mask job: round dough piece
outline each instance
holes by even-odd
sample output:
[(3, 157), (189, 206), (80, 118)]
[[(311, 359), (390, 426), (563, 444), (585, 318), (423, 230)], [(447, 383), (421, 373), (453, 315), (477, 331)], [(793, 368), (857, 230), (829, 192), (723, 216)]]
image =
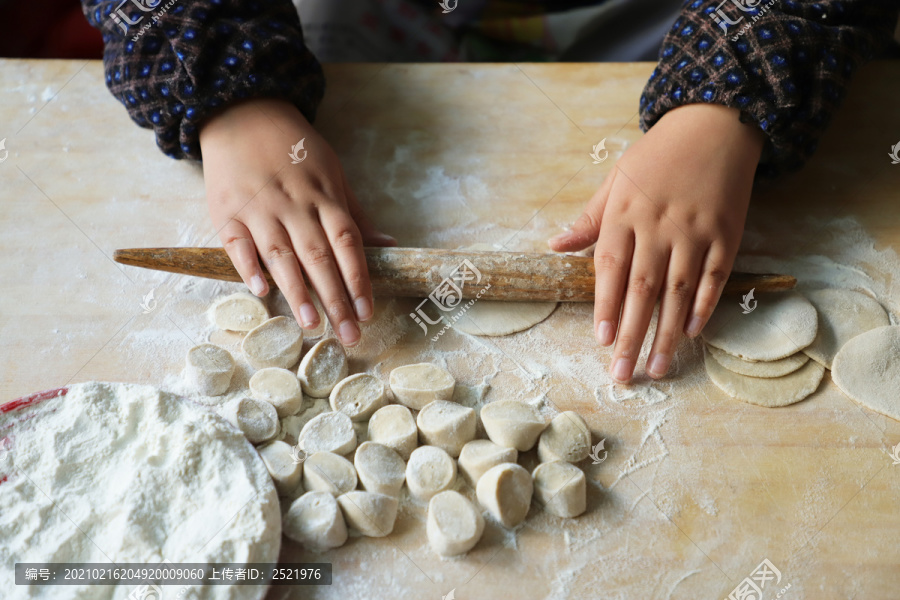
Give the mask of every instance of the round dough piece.
[(276, 411), (273, 405), (250, 398), (242, 398), (236, 402), (231, 403), (224, 412), (224, 416), (239, 428), (248, 440), (254, 444), (262, 443), (270, 440), (278, 434), (280, 426)]
[(534, 491), (535, 497), (547, 512), (560, 517), (569, 518), (582, 514), (586, 509), (586, 479), (582, 470), (568, 462), (562, 461), (553, 461), (541, 464), (533, 471)]
[(329, 452), (316, 452), (306, 459), (303, 470), (303, 487), (310, 491), (318, 491), (330, 493), (334, 496), (339, 496), (355, 489), (358, 482), (356, 469), (351, 462), (342, 456)]
[(795, 371), (804, 365), (810, 358), (801, 351), (785, 358), (773, 361), (747, 361), (727, 353), (713, 346), (706, 345), (707, 349), (714, 359), (727, 369), (736, 373), (753, 377), (768, 378), (781, 377)]
[(313, 454), (317, 452), (332, 452), (336, 454), (343, 455), (350, 453), (356, 448), (357, 442), (356, 432), (349, 417), (342, 413), (334, 412), (325, 412), (314, 417), (302, 428), (298, 437), (298, 446), (308, 454)]
[(472, 440), (463, 446), (458, 459), (458, 468), (468, 483), (474, 487), (482, 475), (491, 468), (502, 463), (516, 463), (518, 456), (518, 451), (514, 448), (501, 446), (489, 440)]
[(259, 370), (249, 379), (249, 390), (252, 397), (257, 400), (268, 402), (274, 406), (279, 418), (297, 414), (301, 409), (303, 402), (303, 397), (299, 380), (290, 370), (272, 367)]
[(742, 375), (726, 369), (706, 352), (704, 358), (707, 373), (714, 384), (731, 397), (748, 403), (766, 407), (781, 407), (798, 402), (810, 395), (817, 389), (824, 375), (824, 367), (814, 361), (809, 361), (799, 369), (785, 376), (776, 378), (761, 378)]
[(433, 446), (421, 446), (413, 451), (406, 466), (406, 482), (411, 494), (419, 500), (428, 501), (434, 496), (451, 488), (457, 479), (457, 464), (443, 449)]
[(418, 441), (418, 431), (416, 423), (409, 409), (404, 406), (394, 404), (390, 404), (377, 410), (370, 419), (368, 425), (368, 437), (369, 441), (380, 443), (394, 449), (404, 460), (408, 460), (412, 452), (416, 448)]
[(375, 492), (363, 491), (351, 491), (338, 497), (337, 499), (348, 525), (362, 534), (369, 537), (383, 537), (388, 535), (392, 532), (398, 511), (399, 502), (395, 497)]
[(474, 439), (476, 430), (476, 418), (475, 411), (471, 408), (452, 402), (437, 400), (426, 405), (419, 413), (416, 420), (419, 432), (419, 436), (424, 444), (436, 446), (444, 450), (452, 457), (458, 457), (464, 445)]
[(398, 403), (419, 411), (428, 403), (437, 400), (443, 400), (448, 401), (452, 398), (455, 385), (455, 380), (449, 372), (431, 363), (422, 363), (395, 368), (390, 374), (389, 385)]
[(488, 470), (478, 481), (476, 488), (476, 495), (479, 502), (491, 515), (505, 527), (512, 528), (520, 524), (526, 517), (530, 506), (533, 490), (533, 483), (531, 475), (520, 465), (513, 463), (504, 463), (495, 466)]
[(333, 410), (345, 413), (355, 422), (365, 421), (369, 419), (374, 412), (387, 404), (387, 400), (384, 385), (378, 377), (367, 373), (358, 373), (342, 379), (333, 389), (329, 396), (330, 404)]
[(589, 455), (591, 448), (591, 433), (583, 418), (577, 413), (573, 411), (565, 411), (555, 417), (541, 435), (538, 444), (538, 456), (541, 462), (548, 462), (559, 460), (570, 462), (579, 462)]
[(900, 349), (900, 326), (886, 326), (871, 330), (852, 339), (843, 346), (834, 358), (832, 370), (832, 378), (840, 389), (853, 400), (872, 410), (896, 420), (900, 420)]
[(482, 423), (489, 438), (498, 445), (513, 448), (519, 451), (527, 451), (533, 447), (542, 431), (546, 428), (547, 424), (535, 408), (525, 403), (513, 400), (499, 400), (487, 404), (482, 407), (480, 414)]
[(354, 458), (354, 465), (358, 474), (359, 480), (364, 490), (392, 496), (398, 496), (405, 480), (406, 465), (398, 453), (391, 448), (382, 444), (371, 442), (364, 442), (357, 448)]
[(309, 491), (293, 502), (283, 518), (283, 532), (289, 539), (293, 540), (314, 551), (320, 552), (335, 548), (344, 544), (349, 536), (341, 509), (335, 497), (326, 492)]
[(432, 497), (429, 503), (426, 524), (426, 532), (431, 548), (441, 556), (454, 556), (465, 553), (476, 545), (481, 538), (484, 530), (484, 520), (479, 510), (461, 494), (455, 491), (444, 491)]
[(223, 348), (209, 343), (205, 343), (193, 347), (188, 352), (186, 358), (186, 375), (188, 383), (198, 394), (208, 396), (215, 396), (223, 394), (228, 390), (235, 368), (235, 363), (231, 354)]
[(761, 293), (753, 311), (745, 315), (738, 301), (731, 297), (722, 298), (702, 332), (703, 339), (709, 344), (733, 355), (751, 361), (772, 361), (791, 356), (812, 343), (817, 333), (817, 311), (810, 302), (798, 292)]
[(287, 369), (291, 368), (299, 359), (302, 348), (303, 331), (294, 319), (282, 316), (278, 316), (264, 322), (247, 333), (242, 343), (242, 351), (249, 364), (255, 369), (260, 369), (270, 367), (277, 367)]
[(292, 449), (290, 445), (282, 441), (274, 441), (257, 448), (258, 453), (263, 460), (280, 496), (286, 496), (295, 491), (300, 483), (302, 475), (302, 463), (293, 459)]
[(217, 328), (228, 331), (247, 332), (258, 326), (269, 319), (269, 314), (264, 302), (259, 298), (249, 293), (239, 292), (220, 299), (212, 306), (212, 315), (213, 321)]
[(818, 333), (812, 344), (803, 350), (806, 355), (831, 370), (834, 358), (844, 344), (861, 334), (876, 328), (890, 325), (889, 315), (878, 301), (864, 294), (852, 290), (842, 289), (824, 289), (809, 292), (805, 295), (818, 311)]
[(298, 375), (304, 393), (315, 398), (327, 398), (338, 382), (347, 377), (348, 371), (348, 363), (346, 354), (341, 343), (334, 338), (328, 338), (320, 341), (311, 348), (304, 357), (299, 366)]

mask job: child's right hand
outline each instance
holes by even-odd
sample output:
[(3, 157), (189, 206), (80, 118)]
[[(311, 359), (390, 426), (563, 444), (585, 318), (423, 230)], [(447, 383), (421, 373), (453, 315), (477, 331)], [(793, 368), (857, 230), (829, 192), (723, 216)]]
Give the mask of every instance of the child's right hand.
[[(254, 294), (262, 297), (269, 291), (258, 261), (261, 257), (302, 327), (309, 329), (318, 327), (319, 319), (303, 277), (304, 273), (317, 294), (333, 328), (343, 344), (351, 347), (361, 339), (357, 321), (367, 321), (373, 314), (373, 298), (362, 246), (396, 246), (395, 239), (378, 231), (366, 217), (348, 183), (336, 154), (293, 104), (282, 100), (254, 99), (231, 106), (207, 121), (200, 135), (207, 200), (212, 220), (224, 247), (243, 280)], [(306, 159), (294, 165), (288, 155), (292, 146), (305, 137)]]

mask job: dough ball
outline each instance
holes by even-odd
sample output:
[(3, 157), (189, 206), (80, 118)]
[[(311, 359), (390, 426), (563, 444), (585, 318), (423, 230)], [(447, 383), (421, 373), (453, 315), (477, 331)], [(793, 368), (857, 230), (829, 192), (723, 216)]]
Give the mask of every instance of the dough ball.
[(297, 362), (301, 354), (303, 335), (302, 330), (293, 318), (278, 316), (264, 322), (247, 333), (242, 343), (242, 351), (249, 364), (255, 369), (274, 367), (289, 369)]
[(336, 454), (343, 455), (350, 453), (356, 448), (357, 442), (356, 433), (350, 418), (343, 413), (333, 412), (325, 412), (314, 417), (303, 426), (298, 437), (298, 446), (308, 454), (319, 452), (332, 452)]
[(428, 501), (435, 495), (452, 487), (456, 480), (457, 474), (456, 462), (443, 449), (433, 446), (421, 446), (413, 451), (406, 466), (406, 482), (411, 494), (419, 500)]
[(589, 455), (591, 448), (591, 433), (583, 418), (578, 413), (571, 411), (565, 411), (555, 417), (541, 435), (538, 445), (538, 455), (541, 462), (549, 462), (559, 460), (570, 462), (579, 462)]
[(256, 372), (249, 381), (250, 394), (254, 399), (267, 402), (274, 406), (279, 418), (297, 414), (301, 409), (303, 402), (303, 398), (299, 380), (291, 371), (284, 369), (271, 367), (262, 369)]
[(432, 497), (429, 503), (426, 524), (426, 532), (431, 548), (441, 556), (454, 556), (465, 553), (476, 545), (481, 538), (484, 530), (484, 520), (479, 510), (461, 494), (455, 491), (444, 491)]
[(520, 524), (526, 517), (530, 506), (533, 490), (533, 483), (531, 475), (520, 465), (513, 463), (502, 463), (491, 468), (479, 479), (476, 488), (476, 495), (479, 502), (490, 514), (506, 528), (513, 528)]
[(806, 296), (818, 312), (818, 332), (812, 344), (802, 351), (810, 357), (830, 370), (834, 358), (843, 345), (860, 334), (879, 327), (890, 325), (890, 320), (886, 311), (878, 301), (862, 293), (845, 289), (825, 289), (808, 292)]
[(342, 379), (333, 389), (330, 394), (330, 405), (334, 411), (346, 414), (355, 422), (368, 420), (374, 412), (387, 404), (387, 400), (384, 385), (378, 377), (365, 373), (358, 373)]
[(338, 547), (344, 544), (349, 536), (341, 509), (336, 499), (330, 494), (325, 492), (309, 491), (293, 502), (283, 518), (283, 532), (288, 538), (301, 544), (310, 550), (321, 552)]
[(737, 299), (730, 297), (722, 298), (702, 332), (702, 337), (708, 344), (735, 356), (752, 361), (773, 361), (790, 356), (811, 344), (817, 333), (817, 311), (810, 302), (798, 292), (760, 293), (755, 310), (745, 315)]
[(228, 390), (235, 368), (234, 359), (228, 351), (216, 345), (205, 343), (193, 347), (188, 352), (186, 358), (186, 376), (188, 383), (199, 395), (214, 396), (223, 394)]
[(391, 496), (398, 496), (405, 480), (406, 465), (398, 453), (390, 447), (375, 442), (365, 442), (357, 448), (354, 458), (354, 464), (363, 489)]
[(416, 448), (418, 440), (418, 432), (416, 423), (409, 409), (404, 406), (394, 404), (390, 404), (377, 410), (372, 416), (368, 424), (368, 435), (369, 441), (380, 443), (394, 449), (404, 460), (408, 460), (412, 451)]
[(282, 441), (273, 441), (257, 448), (258, 453), (263, 460), (280, 496), (285, 496), (295, 491), (301, 482), (302, 472), (302, 462), (294, 461), (291, 446)]
[(307, 490), (325, 492), (338, 496), (353, 490), (357, 487), (357, 471), (351, 462), (342, 456), (329, 452), (316, 452), (306, 459), (303, 469), (303, 485)]
[(276, 411), (273, 405), (250, 398), (243, 398), (235, 402), (230, 403), (224, 413), (225, 417), (240, 429), (240, 430), (251, 443), (256, 444), (268, 441), (275, 437), (278, 433), (280, 425)]
[(455, 385), (455, 380), (449, 372), (435, 365), (428, 363), (421, 363), (396, 368), (391, 372), (389, 384), (397, 402), (415, 410), (420, 410), (427, 404), (436, 400), (451, 400)]
[(315, 398), (327, 398), (338, 382), (348, 376), (348, 363), (346, 354), (340, 342), (334, 338), (327, 338), (314, 345), (304, 357), (300, 364), (298, 374), (304, 393)]
[(795, 371), (804, 365), (810, 359), (805, 353), (799, 352), (785, 358), (773, 361), (747, 361), (732, 355), (712, 346), (707, 345), (706, 348), (714, 359), (720, 364), (729, 370), (747, 376), (767, 378), (781, 377)]
[(586, 478), (581, 469), (566, 461), (554, 461), (540, 464), (533, 472), (534, 492), (537, 500), (548, 513), (561, 517), (570, 518), (582, 514), (586, 509)]
[(463, 446), (458, 459), (459, 470), (470, 485), (475, 486), (482, 475), (491, 468), (502, 463), (516, 463), (518, 456), (518, 451), (514, 448), (501, 446), (489, 440), (472, 440)]
[(900, 349), (900, 326), (886, 326), (871, 330), (852, 339), (840, 349), (833, 361), (832, 376), (835, 383), (850, 398), (868, 408), (896, 420), (900, 420)]
[(721, 365), (706, 352), (705, 357), (706, 371), (713, 383), (729, 396), (748, 403), (768, 407), (779, 407), (799, 402), (814, 392), (818, 387), (824, 374), (824, 367), (813, 361), (809, 361), (799, 369), (782, 377), (772, 378), (751, 377), (732, 372)]
[(376, 492), (362, 491), (351, 491), (338, 497), (337, 499), (348, 525), (362, 534), (369, 537), (384, 537), (392, 532), (396, 518), (399, 504), (397, 498)]
[(426, 405), (419, 413), (416, 420), (420, 438), (424, 444), (436, 446), (444, 450), (453, 457), (458, 457), (463, 446), (475, 437), (476, 427), (476, 418), (474, 410), (452, 402), (437, 400)]
[(540, 413), (533, 407), (522, 402), (511, 400), (499, 400), (484, 405), (481, 410), (481, 419), (488, 437), (498, 445), (513, 448), (519, 451), (526, 451), (532, 448), (537, 441), (538, 437), (547, 425)]
[(213, 321), (217, 328), (228, 331), (245, 332), (253, 329), (269, 319), (269, 313), (263, 301), (259, 298), (248, 293), (240, 292), (220, 299), (212, 306), (212, 315)]

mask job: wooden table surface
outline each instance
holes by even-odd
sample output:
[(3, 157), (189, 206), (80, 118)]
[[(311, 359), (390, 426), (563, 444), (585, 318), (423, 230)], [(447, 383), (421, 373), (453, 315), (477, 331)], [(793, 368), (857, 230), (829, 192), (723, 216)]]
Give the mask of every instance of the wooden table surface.
[[(826, 379), (813, 397), (787, 408), (765, 409), (730, 400), (705, 379), (697, 343), (682, 344), (673, 376), (648, 391), (648, 379), (638, 378), (639, 399), (615, 401), (605, 373), (609, 352), (592, 343), (589, 305), (563, 306), (541, 326), (515, 336), (474, 341), (453, 332), (433, 344), (408, 317), (413, 301), (383, 300), (352, 357), (351, 368), (386, 375), (393, 367), (423, 358), (444, 364), (457, 376), (464, 402), (513, 397), (536, 399), (581, 412), (610, 452), (604, 464), (584, 466), (589, 479), (589, 511), (577, 520), (559, 521), (534, 506), (525, 526), (512, 535), (489, 524), (484, 540), (464, 558), (440, 561), (427, 548), (421, 507), (403, 505), (395, 533), (385, 539), (354, 539), (344, 547), (318, 558), (287, 542), (281, 559), (333, 562), (333, 586), (294, 590), (292, 598), (441, 597), (453, 590), (456, 598), (724, 598), (766, 558), (782, 573), (779, 583), (768, 582), (763, 598), (809, 598), (896, 598), (900, 584), (900, 470), (886, 454), (900, 439), (900, 423), (862, 409)], [(8, 156), (1, 165), (0, 257), (0, 401), (68, 383), (96, 379), (166, 385), (179, 373), (185, 350), (209, 333), (203, 312), (212, 296), (240, 288), (117, 266), (110, 258), (116, 247), (218, 245), (206, 213), (200, 166), (167, 158), (157, 151), (151, 132), (137, 128), (106, 90), (99, 62), (0, 60), (0, 138), (5, 137)], [(573, 220), (628, 144), (639, 138), (637, 101), (652, 64), (566, 64), (454, 65), (351, 65), (326, 67), (329, 85), (317, 125), (336, 150), (358, 195), (377, 223), (403, 245), (454, 248), (478, 242), (500, 243), (513, 250), (543, 250), (545, 239)], [(779, 247), (801, 249), (819, 235), (804, 219), (854, 217), (883, 249), (900, 243), (900, 166), (891, 165), (886, 153), (900, 140), (900, 63), (875, 63), (862, 71), (814, 159), (803, 172), (756, 189), (750, 220), (778, 224)], [(604, 137), (611, 159), (595, 166), (587, 154)], [(146, 314), (139, 305), (151, 289), (157, 304)], [(215, 334), (213, 340), (235, 349), (238, 338)], [(897, 308), (899, 292), (892, 286), (885, 304)], [(281, 600), (289, 590), (274, 589), (268, 597)]]

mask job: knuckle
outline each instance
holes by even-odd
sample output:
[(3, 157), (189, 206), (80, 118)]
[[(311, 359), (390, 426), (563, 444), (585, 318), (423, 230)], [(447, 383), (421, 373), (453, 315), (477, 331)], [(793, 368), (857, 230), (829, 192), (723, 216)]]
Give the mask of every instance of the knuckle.
[(707, 276), (712, 284), (713, 285), (718, 288), (724, 287), (724, 286), (728, 279), (730, 274), (727, 270), (717, 267), (713, 267), (707, 272)]
[(331, 259), (331, 254), (328, 249), (322, 246), (312, 246), (304, 250), (303, 255), (303, 264), (307, 267), (313, 267), (327, 264)]
[(642, 340), (630, 333), (621, 333), (616, 341), (616, 352), (619, 357), (628, 358), (634, 358), (640, 348)]
[(294, 250), (287, 244), (277, 242), (273, 242), (266, 245), (262, 254), (267, 262), (273, 262), (281, 259), (294, 257)]
[(645, 275), (635, 275), (629, 282), (629, 294), (641, 298), (649, 298), (655, 296), (656, 288), (655, 282), (652, 277)]
[(344, 277), (347, 285), (351, 290), (359, 290), (364, 286), (366, 279), (362, 272), (355, 269), (353, 269), (344, 273)]
[(361, 245), (361, 236), (357, 228), (351, 224), (345, 224), (334, 233), (331, 240), (334, 248), (353, 248)]
[(240, 243), (247, 242), (253, 242), (249, 236), (235, 233), (227, 233), (222, 238), (223, 248), (228, 252), (229, 252), (236, 248)]
[(618, 270), (623, 267), (624, 262), (616, 253), (608, 251), (600, 251), (595, 253), (595, 270), (601, 271), (613, 271)]
[(688, 302), (694, 296), (694, 285), (685, 279), (675, 279), (667, 284), (666, 294), (680, 303)]
[(349, 311), (347, 304), (343, 298), (334, 298), (324, 303), (323, 307), (328, 315), (338, 322), (342, 322), (347, 315), (348, 317)]

